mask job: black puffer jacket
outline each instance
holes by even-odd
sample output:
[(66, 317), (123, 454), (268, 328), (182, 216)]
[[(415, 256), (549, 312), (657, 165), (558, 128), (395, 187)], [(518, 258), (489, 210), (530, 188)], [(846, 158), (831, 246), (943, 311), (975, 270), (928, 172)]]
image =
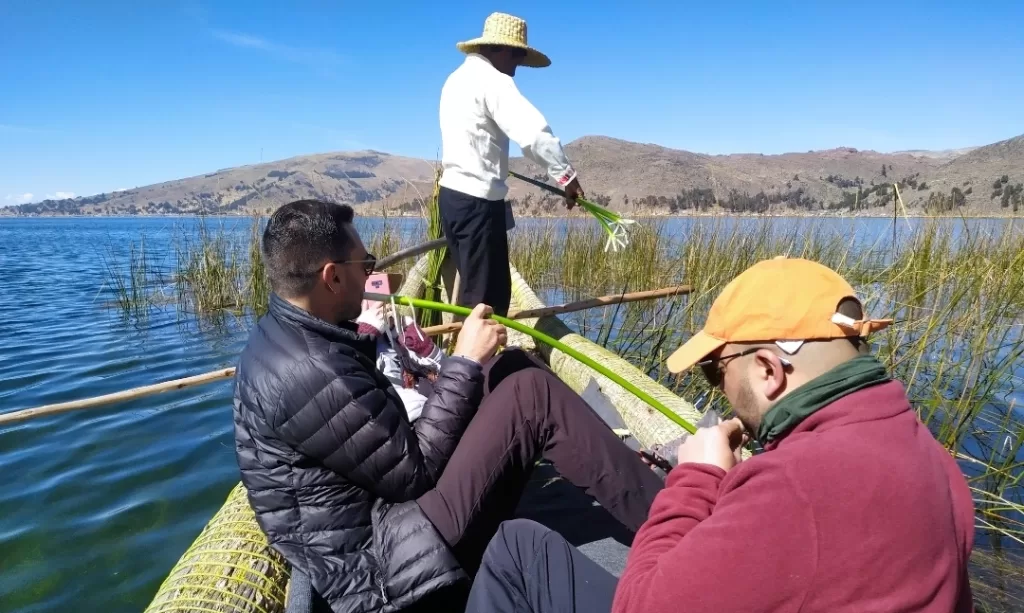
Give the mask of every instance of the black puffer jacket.
[(272, 544), (294, 566), (306, 571), (315, 589), (339, 612), (400, 611), (429, 593), (467, 578), (441, 537), (414, 500), (434, 486), (483, 396), (482, 368), (468, 360), (446, 359), (420, 418), (412, 425), (398, 396), (375, 366), (375, 343), (352, 328), (333, 326), (272, 295), (269, 312), (253, 329), (236, 371), (234, 414), (237, 461), (257, 520)]

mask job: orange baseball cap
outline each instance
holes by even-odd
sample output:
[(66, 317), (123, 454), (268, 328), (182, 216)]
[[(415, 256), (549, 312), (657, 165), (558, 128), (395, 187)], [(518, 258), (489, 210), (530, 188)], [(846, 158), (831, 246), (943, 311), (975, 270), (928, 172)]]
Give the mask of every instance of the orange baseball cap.
[(856, 321), (837, 312), (840, 302), (849, 298), (859, 301), (851, 285), (832, 269), (810, 260), (782, 256), (752, 265), (728, 284), (712, 305), (704, 327), (669, 357), (667, 364), (669, 371), (676, 374), (687, 370), (727, 343), (760, 342), (775, 342), (790, 353), (794, 352), (803, 341), (853, 337), (865, 337), (892, 324), (892, 319), (868, 319)]

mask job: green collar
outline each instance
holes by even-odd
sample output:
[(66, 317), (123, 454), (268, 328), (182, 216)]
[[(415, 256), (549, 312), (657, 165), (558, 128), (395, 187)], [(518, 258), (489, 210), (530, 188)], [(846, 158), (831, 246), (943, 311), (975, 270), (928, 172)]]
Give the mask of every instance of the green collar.
[(758, 429), (757, 438), (762, 445), (779, 439), (809, 416), (822, 408), (843, 397), (866, 387), (886, 382), (890, 380), (885, 368), (874, 356), (864, 355), (843, 363), (812, 380), (785, 396), (765, 414)]

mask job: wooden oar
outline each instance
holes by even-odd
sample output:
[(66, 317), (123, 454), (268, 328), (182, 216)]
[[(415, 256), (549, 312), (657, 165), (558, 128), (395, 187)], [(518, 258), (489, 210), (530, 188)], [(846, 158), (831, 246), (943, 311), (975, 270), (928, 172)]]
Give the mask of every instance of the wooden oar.
[[(558, 305), (520, 311), (510, 311), (508, 318), (515, 320), (543, 317), (579, 311), (602, 306), (634, 302), (690, 293), (693, 289), (688, 284), (661, 289), (609, 295)], [(428, 327), (423, 330), (425, 334), (432, 336), (454, 332), (460, 330), (462, 326), (462, 322), (451, 323)]]
[(105, 405), (144, 397), (167, 391), (183, 389), (233, 377), (235, 373), (235, 368), (231, 367), (198, 375), (140, 387), (86, 399), (47, 405), (8, 413), (0, 415), (0, 425), (12, 423), (46, 415), (51, 415), (75, 410), (92, 408)]
[[(47, 405), (0, 414), (0, 426), (48, 415), (52, 415), (75, 410), (88, 409), (141, 398), (168, 391), (184, 389), (231, 378), (235, 373), (235, 367), (230, 367), (198, 375), (130, 389), (91, 398)], [(573, 312), (601, 306), (639, 301), (689, 293), (692, 289), (688, 284), (661, 289), (603, 296), (565, 304), (509, 313), (509, 318), (519, 320)], [(461, 330), (461, 322), (425, 328), (424, 333), (434, 335)], [(374, 294), (365, 294), (373, 300)]]

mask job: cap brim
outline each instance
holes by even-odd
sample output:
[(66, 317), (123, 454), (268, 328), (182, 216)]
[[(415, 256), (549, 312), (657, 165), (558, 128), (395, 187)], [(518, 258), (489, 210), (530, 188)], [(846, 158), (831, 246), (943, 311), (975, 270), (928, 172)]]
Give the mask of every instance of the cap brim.
[(704, 359), (710, 354), (726, 344), (726, 342), (700, 331), (698, 332), (668, 358), (667, 363), (668, 370), (673, 374), (678, 374), (690, 369), (698, 362)]

